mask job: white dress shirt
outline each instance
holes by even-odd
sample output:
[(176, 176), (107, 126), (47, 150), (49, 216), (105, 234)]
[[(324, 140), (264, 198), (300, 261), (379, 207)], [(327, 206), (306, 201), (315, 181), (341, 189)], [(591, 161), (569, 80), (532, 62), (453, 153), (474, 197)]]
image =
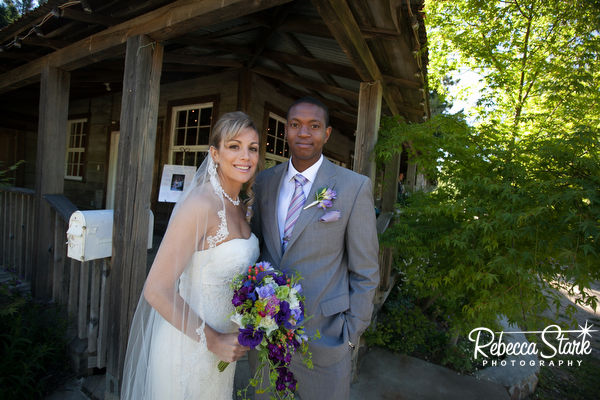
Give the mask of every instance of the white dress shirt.
[[(291, 158), (288, 162), (288, 167), (287, 172), (282, 183), (278, 199), (277, 213), (280, 237), (280, 241), (283, 241), (285, 223), (289, 207), (295, 188), (295, 182), (293, 178), (296, 174), (300, 173), (294, 167)], [(305, 196), (306, 201), (305, 205), (309, 204), (315, 199), (307, 199), (316, 177), (318, 171), (323, 161), (323, 156), (322, 154), (318, 161), (310, 167), (301, 173), (308, 181), (303, 187), (303, 191)]]

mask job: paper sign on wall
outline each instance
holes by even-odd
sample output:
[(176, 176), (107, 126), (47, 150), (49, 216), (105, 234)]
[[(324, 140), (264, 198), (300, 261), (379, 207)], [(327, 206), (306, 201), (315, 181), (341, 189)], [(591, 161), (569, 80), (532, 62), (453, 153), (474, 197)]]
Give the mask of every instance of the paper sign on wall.
[(169, 165), (164, 165), (161, 181), (158, 199), (159, 202), (171, 202), (175, 203), (183, 192), (191, 183), (197, 168), (193, 166)]

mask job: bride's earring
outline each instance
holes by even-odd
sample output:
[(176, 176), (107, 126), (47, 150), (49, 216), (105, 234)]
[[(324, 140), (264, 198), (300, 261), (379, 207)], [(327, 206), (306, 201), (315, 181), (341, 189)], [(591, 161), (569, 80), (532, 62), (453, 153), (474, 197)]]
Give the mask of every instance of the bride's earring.
[(216, 176), (217, 174), (217, 165), (211, 157), (208, 168), (208, 172), (210, 176)]

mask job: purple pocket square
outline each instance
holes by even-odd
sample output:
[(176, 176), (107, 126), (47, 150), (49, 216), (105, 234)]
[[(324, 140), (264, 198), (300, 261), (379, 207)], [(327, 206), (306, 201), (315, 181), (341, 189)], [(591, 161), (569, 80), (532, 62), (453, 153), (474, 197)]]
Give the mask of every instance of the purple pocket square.
[(326, 212), (320, 219), (321, 222), (327, 222), (325, 223), (337, 221), (341, 216), (341, 212), (337, 210)]

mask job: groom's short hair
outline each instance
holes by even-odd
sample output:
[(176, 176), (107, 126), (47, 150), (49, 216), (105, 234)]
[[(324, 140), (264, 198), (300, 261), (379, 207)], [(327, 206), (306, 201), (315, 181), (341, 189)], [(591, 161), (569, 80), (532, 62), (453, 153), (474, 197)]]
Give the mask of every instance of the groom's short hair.
[(289, 107), (286, 115), (286, 119), (290, 120), (289, 119), (290, 110), (294, 107), (299, 104), (304, 103), (312, 104), (320, 108), (324, 111), (325, 119), (325, 127), (330, 127), (329, 120), (329, 114), (328, 107), (324, 103), (317, 99), (310, 96), (306, 96), (297, 100)]

